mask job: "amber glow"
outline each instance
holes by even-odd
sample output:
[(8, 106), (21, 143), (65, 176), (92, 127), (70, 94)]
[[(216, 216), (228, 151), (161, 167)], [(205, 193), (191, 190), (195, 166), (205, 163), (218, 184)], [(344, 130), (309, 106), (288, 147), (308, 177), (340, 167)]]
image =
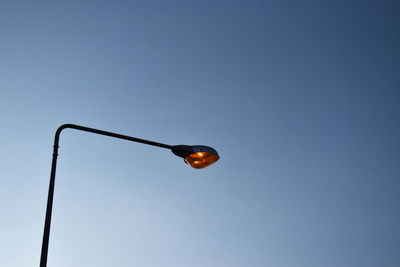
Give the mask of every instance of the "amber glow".
[(205, 152), (196, 152), (185, 157), (184, 161), (193, 167), (193, 168), (200, 169), (206, 167), (211, 164), (215, 162), (219, 159), (219, 156), (213, 153)]

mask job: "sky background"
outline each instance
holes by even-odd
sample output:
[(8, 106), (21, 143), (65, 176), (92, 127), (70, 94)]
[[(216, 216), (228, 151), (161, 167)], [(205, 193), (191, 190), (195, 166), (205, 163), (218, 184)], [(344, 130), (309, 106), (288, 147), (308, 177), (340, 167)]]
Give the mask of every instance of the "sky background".
[(67, 129), (61, 135), (48, 265), (57, 267), (120, 266), (161, 267), (296, 267), (371, 266), (396, 267), (400, 265), (400, 155), (399, 93), (400, 75), (400, 5), (398, 1), (207, 1), (3, 1), (0, 5), (0, 105), (1, 118), (0, 145), (0, 267), (38, 266), (41, 246), (54, 133), (60, 124), (73, 123), (170, 144), (201, 144), (213, 146), (221, 156), (220, 161), (204, 170), (194, 170), (167, 150)]

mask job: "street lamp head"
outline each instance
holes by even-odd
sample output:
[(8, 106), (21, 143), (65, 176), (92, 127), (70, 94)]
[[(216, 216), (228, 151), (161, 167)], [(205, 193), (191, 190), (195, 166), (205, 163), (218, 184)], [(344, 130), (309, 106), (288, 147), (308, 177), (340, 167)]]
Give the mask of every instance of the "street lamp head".
[(185, 145), (174, 145), (171, 149), (174, 154), (185, 159), (183, 160), (192, 167), (198, 169), (204, 168), (210, 165), (218, 160), (219, 158), (218, 154), (216, 150), (208, 146), (198, 145), (191, 146)]

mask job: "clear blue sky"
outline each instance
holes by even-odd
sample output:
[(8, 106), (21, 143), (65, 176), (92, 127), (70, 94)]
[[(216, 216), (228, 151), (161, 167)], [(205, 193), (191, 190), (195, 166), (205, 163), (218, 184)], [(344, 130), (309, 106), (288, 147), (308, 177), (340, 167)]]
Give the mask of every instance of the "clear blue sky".
[(74, 123), (171, 144), (201, 144), (213, 146), (222, 155), (219, 163), (201, 171), (190, 168), (167, 150), (70, 130), (64, 131), (61, 137), (48, 267), (129, 266), (152, 267), (342, 267), (369, 266), (398, 267), (400, 263), (400, 155), (399, 93), (400, 75), (400, 5), (397, 1), (203, 1), (0, 1), (0, 107), (1, 117), (0, 146), (0, 267), (38, 266), (40, 253), (54, 132), (62, 123)]

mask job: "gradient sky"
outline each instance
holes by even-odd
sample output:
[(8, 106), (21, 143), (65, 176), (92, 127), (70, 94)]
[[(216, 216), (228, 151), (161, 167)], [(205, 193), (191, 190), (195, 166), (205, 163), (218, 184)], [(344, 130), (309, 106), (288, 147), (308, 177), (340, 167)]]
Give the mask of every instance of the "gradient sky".
[(57, 267), (120, 266), (163, 267), (356, 267), (398, 267), (400, 263), (400, 155), (399, 93), (400, 75), (400, 36), (399, 1), (122, 1), (3, 1), (0, 5), (0, 108), (1, 115), (0, 149), (0, 267), (38, 266), (39, 261), (51, 160), (53, 138), (56, 128), (64, 123), (73, 123), (170, 144), (201, 144), (213, 146), (220, 153), (221, 161), (203, 170), (191, 169), (167, 150), (67, 129), (61, 135), (48, 265)]

